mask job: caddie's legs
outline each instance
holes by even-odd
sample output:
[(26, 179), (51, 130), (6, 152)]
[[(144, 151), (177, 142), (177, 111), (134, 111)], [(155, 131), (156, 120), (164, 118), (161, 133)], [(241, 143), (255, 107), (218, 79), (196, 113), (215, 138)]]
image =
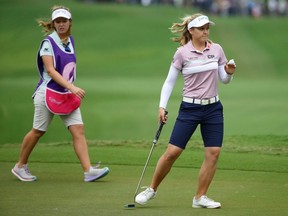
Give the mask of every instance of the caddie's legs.
[(35, 146), (39, 140), (45, 133), (45, 131), (42, 131), (32, 128), (25, 136), (22, 142), (21, 148), (20, 155), (18, 163), (18, 166), (20, 169), (23, 165), (28, 163), (28, 161), (29, 157)]
[(84, 172), (88, 172), (91, 165), (86, 139), (84, 129), (84, 125), (82, 124), (76, 124), (78, 125), (73, 125), (69, 126), (69, 130), (73, 138), (73, 143), (75, 152), (81, 164), (84, 171)]

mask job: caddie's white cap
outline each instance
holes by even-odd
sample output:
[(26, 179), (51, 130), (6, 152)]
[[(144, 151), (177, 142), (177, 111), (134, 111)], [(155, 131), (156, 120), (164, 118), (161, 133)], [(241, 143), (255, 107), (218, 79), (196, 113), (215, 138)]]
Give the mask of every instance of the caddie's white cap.
[(60, 8), (61, 9), (55, 9), (57, 10), (53, 11), (52, 16), (52, 21), (53, 21), (58, 18), (61, 17), (68, 19), (71, 19), (72, 18), (71, 14), (68, 10)]
[(190, 22), (189, 21), (188, 28), (189, 29), (193, 27), (200, 27), (208, 23), (211, 25), (215, 25), (215, 23), (211, 21), (208, 20), (210, 19), (206, 16), (204, 15), (200, 15), (202, 16), (199, 16), (194, 19)]

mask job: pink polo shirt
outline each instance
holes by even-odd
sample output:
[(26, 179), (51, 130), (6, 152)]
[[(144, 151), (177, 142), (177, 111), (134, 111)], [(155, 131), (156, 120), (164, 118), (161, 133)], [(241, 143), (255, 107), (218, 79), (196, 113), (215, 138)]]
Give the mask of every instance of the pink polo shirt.
[(201, 99), (214, 97), (214, 96), (218, 95), (218, 66), (226, 64), (227, 60), (223, 50), (219, 44), (215, 43), (208, 43), (204, 51), (202, 52), (196, 50), (193, 46), (191, 41), (186, 44), (178, 48), (173, 58), (172, 65), (176, 68), (182, 72), (183, 77), (184, 81), (183, 96), (188, 97)]

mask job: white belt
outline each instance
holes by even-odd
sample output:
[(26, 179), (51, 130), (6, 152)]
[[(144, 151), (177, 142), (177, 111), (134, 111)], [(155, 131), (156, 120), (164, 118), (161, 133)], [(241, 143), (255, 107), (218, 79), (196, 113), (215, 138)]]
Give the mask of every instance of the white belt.
[(207, 99), (200, 99), (185, 97), (183, 97), (183, 101), (189, 103), (204, 105), (212, 104), (217, 102), (219, 101), (219, 97), (217, 94), (217, 96)]

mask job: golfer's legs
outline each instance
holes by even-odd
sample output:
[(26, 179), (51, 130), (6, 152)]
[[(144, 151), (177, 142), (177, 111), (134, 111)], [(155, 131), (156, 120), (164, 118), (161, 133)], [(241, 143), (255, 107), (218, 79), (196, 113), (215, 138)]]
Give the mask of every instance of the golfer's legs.
[(170, 171), (172, 166), (175, 161), (181, 154), (183, 150), (183, 149), (180, 148), (176, 146), (169, 144), (167, 150), (166, 148), (166, 152), (162, 155), (158, 161), (153, 177), (150, 187), (153, 188), (155, 192), (162, 181), (169, 172)]
[(200, 169), (198, 179), (198, 188), (195, 198), (196, 196), (196, 199), (200, 198), (200, 196), (205, 195), (207, 192), (210, 184), (214, 176), (217, 166), (217, 162), (220, 154), (221, 148), (222, 147), (206, 147), (205, 150), (205, 158)]

